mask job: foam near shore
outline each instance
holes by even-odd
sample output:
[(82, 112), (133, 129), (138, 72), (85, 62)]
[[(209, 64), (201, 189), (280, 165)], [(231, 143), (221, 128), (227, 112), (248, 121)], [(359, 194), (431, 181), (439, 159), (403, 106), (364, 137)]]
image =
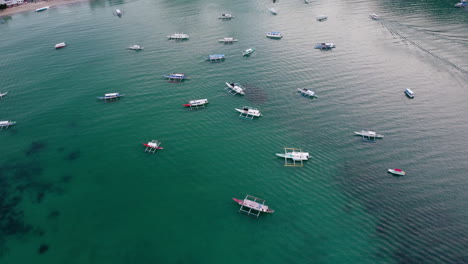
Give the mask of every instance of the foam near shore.
[(56, 6), (69, 4), (90, 1), (88, 0), (50, 0), (46, 1), (42, 1), (31, 3), (25, 3), (18, 6), (9, 7), (9, 8), (2, 10), (0, 10), (0, 17), (8, 16), (23, 12), (32, 11), (42, 7), (48, 6), (52, 8)]

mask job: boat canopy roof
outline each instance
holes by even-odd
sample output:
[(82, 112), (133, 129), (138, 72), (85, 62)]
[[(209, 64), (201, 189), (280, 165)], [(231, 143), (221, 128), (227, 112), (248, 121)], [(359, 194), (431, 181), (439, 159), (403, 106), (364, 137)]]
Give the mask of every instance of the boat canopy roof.
[(225, 57), (225, 55), (223, 54), (212, 54), (214, 55), (209, 55), (209, 59), (220, 59)]
[(108, 96), (117, 96), (120, 94), (118, 93), (109, 93), (104, 95), (107, 97)]
[(0, 125), (4, 125), (9, 123), (11, 121), (0, 121)]

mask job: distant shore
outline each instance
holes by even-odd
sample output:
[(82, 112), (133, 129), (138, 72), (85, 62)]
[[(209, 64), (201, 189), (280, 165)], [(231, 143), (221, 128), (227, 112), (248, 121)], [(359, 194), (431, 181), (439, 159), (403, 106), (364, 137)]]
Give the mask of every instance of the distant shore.
[[(45, 1), (40, 1), (22, 4), (17, 6), (6, 8), (8, 9), (0, 10), (0, 17), (9, 16), (19, 13), (29, 11), (35, 10), (39, 8), (47, 6), (51, 7), (51, 8), (56, 6), (69, 4), (73, 3), (84, 2), (90, 1), (88, 0), (49, 0)], [(44, 11), (42, 12), (46, 12), (48, 11)]]

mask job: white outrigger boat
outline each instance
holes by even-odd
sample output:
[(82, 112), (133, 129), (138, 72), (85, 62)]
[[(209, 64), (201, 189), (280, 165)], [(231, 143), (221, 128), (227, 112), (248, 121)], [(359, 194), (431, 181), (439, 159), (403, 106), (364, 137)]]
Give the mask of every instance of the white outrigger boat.
[(315, 45), (315, 49), (328, 50), (332, 50), (330, 49), (337, 47), (333, 44), (335, 43), (318, 43)]
[(125, 96), (124, 94), (116, 93), (108, 93), (106, 94), (102, 97), (97, 97), (98, 99), (103, 100), (119, 99), (121, 97)]
[(50, 8), (50, 6), (44, 6), (46, 7), (39, 8), (34, 11), (39, 12), (44, 11)]
[(235, 17), (231, 15), (233, 14), (224, 13), (218, 18), (221, 19), (225, 20), (229, 20), (233, 18)]
[(310, 97), (317, 97), (315, 92), (311, 90), (304, 88), (297, 88), (297, 89), (303, 96)]
[(407, 89), (406, 88), (405, 93), (409, 98), (413, 99), (414, 97), (414, 93), (411, 89)]
[(241, 114), (238, 116), (241, 118), (249, 119), (253, 120), (254, 117), (260, 117), (261, 115), (260, 111), (258, 109), (246, 106), (245, 105), (242, 109), (236, 108), (234, 109)]
[(152, 153), (154, 154), (156, 150), (160, 149), (160, 150), (164, 148), (160, 146), (162, 142), (156, 140), (152, 140), (152, 141), (147, 143), (143, 143), (143, 144), (146, 148), (145, 147), (145, 152)]
[(168, 75), (164, 75), (162, 76), (170, 81), (180, 81), (180, 82), (189, 78), (183, 73), (172, 73)]
[(60, 42), (62, 43), (59, 43), (55, 45), (55, 49), (58, 49), (66, 47), (68, 45), (64, 42)]
[(144, 47), (142, 47), (139, 45), (133, 45), (126, 48), (129, 50), (139, 51), (144, 49)]
[(256, 51), (254, 50), (256, 49), (250, 48), (245, 50), (242, 52), (243, 57), (244, 56), (249, 56)]
[(460, 8), (468, 7), (468, 2), (465, 0), (460, 0), (462, 1), (454, 5), (455, 7)]
[(192, 100), (187, 104), (183, 104), (183, 106), (188, 107), (192, 108), (191, 109), (195, 108), (198, 109), (200, 107), (205, 107), (206, 104), (208, 104), (208, 99), (199, 99), (197, 100)]
[(328, 19), (328, 16), (324, 15), (318, 15), (316, 18), (317, 21), (322, 22)]
[(173, 33), (175, 34), (167, 35), (168, 39), (173, 40), (187, 40), (189, 39), (189, 35), (188, 34), (180, 33)]
[(227, 88), (230, 93), (234, 95), (236, 94), (245, 95), (244, 88), (243, 89), (239, 83), (232, 83), (226, 82)]
[(233, 43), (238, 41), (238, 39), (235, 39), (231, 37), (226, 37), (224, 38), (219, 40), (219, 42), (224, 42), (222, 43), (228, 44)]
[(388, 172), (392, 174), (397, 175), (403, 176), (406, 175), (406, 172), (400, 169), (388, 169)]
[(17, 123), (14, 121), (10, 121), (6, 120), (8, 121), (0, 121), (0, 129), (7, 128), (10, 126), (14, 125)]
[(355, 131), (355, 134), (363, 137), (364, 138), (374, 138), (372, 139), (380, 138), (384, 138), (384, 135), (378, 134), (374, 131), (370, 131), (362, 130), (359, 132)]
[(370, 14), (369, 17), (374, 20), (380, 20), (380, 16), (374, 13), (372, 14)]
[(223, 54), (212, 54), (214, 55), (209, 55), (206, 60), (212, 62), (217, 62), (224, 61), (225, 59), (225, 55)]
[(278, 14), (278, 10), (274, 8), (270, 8), (267, 10), (271, 11), (269, 12), (273, 14), (273, 15), (277, 15)]
[(239, 212), (245, 213), (250, 216), (250, 215), (254, 216), (259, 217), (260, 213), (274, 213), (274, 210), (270, 209), (267, 205), (265, 205), (266, 201), (257, 197), (251, 196), (252, 195), (248, 195), (243, 199), (245, 200), (241, 200), (236, 198), (232, 198), (235, 202), (241, 205)]
[(277, 153), (276, 156), (281, 157), (287, 159), (291, 159), (295, 161), (305, 161), (309, 159), (310, 157), (308, 152), (301, 152), (291, 151), (293, 152)]
[(277, 39), (281, 39), (283, 37), (282, 33), (278, 32), (267, 32), (266, 35), (269, 38)]
[(114, 16), (115, 15), (119, 17), (120, 17), (124, 14), (123, 13), (120, 9), (116, 9), (114, 12)]
[(0, 99), (1, 99), (9, 93), (7, 92), (3, 93), (0, 93)]

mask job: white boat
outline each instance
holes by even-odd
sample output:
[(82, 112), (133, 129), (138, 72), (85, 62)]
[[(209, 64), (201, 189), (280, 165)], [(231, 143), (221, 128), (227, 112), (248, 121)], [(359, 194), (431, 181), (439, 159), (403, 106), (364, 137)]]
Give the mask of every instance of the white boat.
[(236, 83), (232, 83), (226, 82), (226, 84), (230, 91), (230, 93), (235, 94), (245, 95), (244, 88), (241, 87), (240, 84)]
[(50, 8), (50, 6), (44, 6), (46, 7), (39, 8), (34, 11), (39, 12), (44, 11)]
[(414, 92), (410, 89), (406, 89), (405, 92), (406, 95), (410, 98), (414, 98)]
[(229, 43), (233, 43), (238, 41), (238, 39), (235, 39), (231, 37), (226, 37), (224, 38), (219, 40), (219, 42)]
[(68, 45), (64, 42), (60, 43), (59, 43), (55, 45), (55, 49), (58, 49), (66, 47)]
[(393, 174), (402, 176), (406, 175), (406, 172), (400, 169), (388, 169), (388, 172)]
[(245, 50), (242, 52), (243, 57), (244, 56), (249, 56), (256, 51), (255, 50), (254, 48), (250, 48)]
[(317, 97), (314, 91), (304, 88), (297, 88), (298, 91), (303, 95), (309, 97)]
[(320, 22), (324, 21), (328, 19), (328, 16), (324, 15), (318, 15), (316, 18), (316, 20)]
[(236, 111), (240, 113), (239, 117), (245, 118), (248, 119), (252, 119), (255, 117), (260, 117), (261, 115), (260, 111), (258, 109), (246, 106), (242, 107), (244, 108), (235, 108)]
[(133, 45), (131, 46), (130, 46), (126, 49), (130, 50), (134, 50), (137, 51), (145, 49), (144, 48), (144, 47), (139, 46), (141, 45)]
[(180, 33), (176, 33), (166, 36), (170, 39), (177, 40), (187, 40), (189, 39), (189, 35), (188, 34)]
[(276, 156), (288, 159), (291, 159), (295, 161), (301, 161), (308, 160), (310, 157), (308, 152), (299, 152), (294, 151), (290, 152), (282, 153), (277, 153)]
[(188, 107), (194, 107), (205, 106), (203, 105), (208, 104), (208, 99), (199, 99), (197, 100), (192, 100), (188, 102), (190, 103), (186, 104), (183, 104), (183, 106)]
[(315, 45), (315, 49), (328, 50), (332, 50), (330, 49), (337, 47), (333, 44), (335, 43), (318, 43)]
[(267, 32), (266, 35), (267, 37), (276, 39), (280, 39), (284, 36), (279, 32)]
[(278, 10), (274, 8), (270, 8), (268, 9), (273, 15), (277, 15), (278, 14)]
[(372, 14), (370, 14), (369, 17), (374, 20), (379, 20), (380, 18), (380, 16), (374, 13)]
[(378, 134), (374, 131), (370, 131), (362, 130), (360, 132), (356, 132), (355, 130), (355, 134), (363, 137), (372, 138), (383, 138), (384, 136), (380, 134)]
[(7, 92), (3, 93), (0, 93), (0, 99), (7, 95), (9, 93)]
[(106, 94), (105, 95), (101, 97), (96, 97), (101, 100), (106, 100), (117, 99), (126, 95), (118, 93), (108, 93)]
[(468, 6), (468, 2), (465, 0), (461, 0), (460, 3), (455, 4), (454, 6), (459, 8), (463, 8)]
[(116, 9), (114, 13), (116, 16), (120, 17), (124, 14), (123, 13), (120, 9)]
[(227, 13), (223, 13), (219, 18), (220, 19), (224, 19), (228, 20), (234, 18), (234, 16), (231, 16), (233, 15)]
[(0, 121), (0, 127), (1, 129), (6, 128), (7, 128), (12, 125), (16, 124), (16, 122), (14, 121), (10, 121), (6, 120), (8, 121)]

